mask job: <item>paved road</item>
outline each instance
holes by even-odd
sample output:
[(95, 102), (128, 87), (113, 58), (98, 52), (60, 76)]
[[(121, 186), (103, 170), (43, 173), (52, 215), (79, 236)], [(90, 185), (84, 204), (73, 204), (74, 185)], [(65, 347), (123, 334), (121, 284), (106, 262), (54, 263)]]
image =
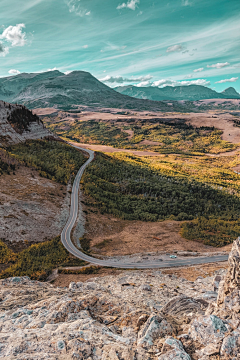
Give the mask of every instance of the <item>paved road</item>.
[(69, 218), (62, 232), (61, 236), (61, 240), (65, 248), (72, 254), (80, 259), (95, 265), (106, 266), (118, 268), (134, 268), (132, 269), (156, 268), (177, 267), (181, 266), (202, 264), (222, 261), (226, 261), (228, 259), (228, 255), (222, 255), (207, 257), (200, 257), (184, 259), (170, 259), (166, 261), (161, 261), (157, 260), (151, 261), (146, 261), (139, 263), (127, 263), (118, 261), (103, 260), (92, 257), (85, 254), (75, 247), (71, 240), (71, 232), (74, 225), (76, 221), (78, 214), (78, 197), (80, 181), (82, 176), (85, 169), (88, 165), (94, 158), (94, 151), (86, 149), (81, 148), (77, 146), (70, 144), (74, 147), (80, 150), (86, 151), (89, 155), (89, 158), (80, 169), (75, 178), (72, 189), (71, 200), (71, 206)]

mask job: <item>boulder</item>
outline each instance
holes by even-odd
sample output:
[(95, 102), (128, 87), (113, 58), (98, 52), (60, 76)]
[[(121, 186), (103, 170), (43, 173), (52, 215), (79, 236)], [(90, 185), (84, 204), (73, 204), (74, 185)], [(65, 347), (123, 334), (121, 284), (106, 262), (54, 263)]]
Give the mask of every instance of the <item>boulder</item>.
[(233, 331), (230, 335), (224, 338), (221, 348), (220, 353), (220, 355), (224, 357), (225, 360), (231, 360), (238, 357), (240, 353), (240, 329)]
[(206, 302), (199, 301), (192, 298), (184, 295), (180, 295), (180, 296), (175, 297), (172, 299), (162, 308), (161, 313), (165, 315), (170, 315), (174, 317), (180, 318), (187, 317), (191, 317), (195, 314), (204, 314), (204, 310), (205, 310), (207, 306)]
[(154, 341), (158, 338), (164, 337), (168, 335), (173, 335), (174, 331), (175, 333), (173, 326), (163, 317), (159, 315), (153, 314), (148, 318), (148, 319), (138, 334), (138, 340), (137, 342), (138, 346), (144, 346), (148, 347), (154, 345)]
[(191, 360), (191, 358), (185, 351), (183, 347), (183, 344), (178, 340), (172, 337), (168, 337), (165, 341), (165, 342), (162, 349), (161, 354), (158, 358), (158, 360)]
[(228, 321), (225, 321), (214, 315), (207, 316), (201, 316), (193, 320), (189, 329), (188, 333), (189, 337), (201, 344), (208, 347), (209, 344), (216, 345), (223, 340), (223, 339), (231, 329)]

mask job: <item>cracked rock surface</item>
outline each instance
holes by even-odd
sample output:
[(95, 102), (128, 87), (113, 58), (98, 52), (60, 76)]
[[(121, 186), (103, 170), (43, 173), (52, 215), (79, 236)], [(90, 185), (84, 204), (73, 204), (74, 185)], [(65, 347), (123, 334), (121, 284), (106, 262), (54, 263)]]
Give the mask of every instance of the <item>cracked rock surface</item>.
[[(239, 290), (236, 276), (239, 266), (238, 257), (234, 255), (240, 247), (239, 238), (233, 245), (233, 252), (230, 256), (230, 267), (224, 279), (223, 271), (216, 272), (212, 277), (200, 278), (194, 282), (163, 274), (159, 271), (127, 271), (119, 275), (94, 278), (87, 282), (70, 283), (69, 288), (55, 287), (47, 283), (32, 281), (27, 277), (12, 278), (1, 280), (0, 285), (0, 359), (37, 359), (65, 360), (72, 359), (101, 360), (149, 360), (153, 359), (166, 360), (195, 360), (240, 359), (240, 339)], [(223, 280), (219, 287), (219, 294), (215, 293), (221, 276)], [(219, 304), (216, 297), (223, 299)], [(222, 297), (221, 289), (225, 289)], [(228, 280), (234, 277), (234, 282)]]

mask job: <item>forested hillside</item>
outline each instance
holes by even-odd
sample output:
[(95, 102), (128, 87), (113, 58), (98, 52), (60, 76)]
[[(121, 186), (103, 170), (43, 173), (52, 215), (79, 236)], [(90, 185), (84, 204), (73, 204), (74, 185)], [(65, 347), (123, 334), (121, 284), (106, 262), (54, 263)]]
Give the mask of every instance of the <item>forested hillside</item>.
[(72, 147), (59, 141), (45, 140), (30, 140), (7, 148), (8, 153), (14, 156), (15, 158), (29, 166), (33, 166), (38, 170), (40, 175), (64, 184), (66, 185), (72, 175), (74, 177), (79, 169), (86, 160), (86, 159), (83, 153)]
[[(237, 221), (240, 213), (239, 183), (237, 175), (235, 181), (235, 193), (229, 190), (227, 186), (225, 190), (219, 186), (213, 186), (204, 181), (204, 177), (194, 178), (178, 171), (170, 170), (170, 168), (164, 168), (164, 161), (162, 169), (160, 163), (143, 160), (133, 156), (115, 154), (110, 156), (98, 153), (94, 162), (87, 168), (83, 178), (83, 185), (86, 195), (88, 195), (90, 204), (100, 209), (101, 213), (105, 213), (112, 214), (123, 219), (134, 220), (155, 221), (168, 219), (179, 220), (190, 220), (202, 218), (219, 220), (230, 221)], [(231, 242), (235, 235), (234, 231), (232, 235), (221, 240), (221, 245)], [(218, 181), (224, 185), (224, 181), (220, 178)], [(213, 239), (209, 238), (209, 242), (213, 244)], [(188, 237), (191, 235), (186, 235), (186, 228), (184, 234)], [(218, 245), (216, 240), (214, 245)], [(200, 238), (195, 236), (196, 240)]]

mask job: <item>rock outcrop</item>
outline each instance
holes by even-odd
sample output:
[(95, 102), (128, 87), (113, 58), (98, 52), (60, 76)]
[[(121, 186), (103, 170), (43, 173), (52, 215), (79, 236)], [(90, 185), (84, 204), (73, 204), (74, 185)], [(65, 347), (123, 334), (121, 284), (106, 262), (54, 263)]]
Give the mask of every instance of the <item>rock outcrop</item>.
[(45, 128), (41, 120), (24, 107), (20, 105), (5, 103), (7, 102), (0, 101), (0, 146), (6, 146), (23, 142), (28, 139), (40, 139), (44, 137), (55, 136)]
[(240, 303), (238, 273), (239, 275), (239, 256), (240, 242), (238, 238), (234, 243), (229, 259), (229, 268), (219, 288), (218, 297), (203, 297), (212, 290), (223, 276), (223, 271), (217, 272), (214, 276), (199, 279), (194, 283), (181, 279), (162, 274), (158, 271), (146, 272), (128, 272), (115, 276), (94, 278), (87, 282), (70, 283), (69, 288), (56, 288), (50, 284), (33, 281), (26, 277), (5, 279), (0, 281), (0, 359), (45, 359), (128, 360), (236, 360), (240, 358)]
[(219, 289), (217, 303), (218, 307), (221, 307), (227, 297), (230, 297), (232, 293), (237, 291), (240, 290), (240, 237), (235, 241), (234, 241), (231, 252), (229, 256), (229, 261), (228, 259), (229, 264), (228, 271), (225, 277), (222, 281), (219, 286)]
[(222, 278), (218, 275), (214, 278), (213, 283), (215, 290), (218, 288), (218, 296), (215, 302), (211, 302), (206, 310), (205, 315), (196, 317), (191, 323), (188, 332), (188, 338), (195, 342), (195, 356), (200, 359), (207, 360), (216, 355), (218, 359), (224, 359), (228, 360), (233, 359), (239, 359), (240, 353), (240, 237), (233, 244), (231, 252), (229, 256), (229, 266), (226, 275)]

